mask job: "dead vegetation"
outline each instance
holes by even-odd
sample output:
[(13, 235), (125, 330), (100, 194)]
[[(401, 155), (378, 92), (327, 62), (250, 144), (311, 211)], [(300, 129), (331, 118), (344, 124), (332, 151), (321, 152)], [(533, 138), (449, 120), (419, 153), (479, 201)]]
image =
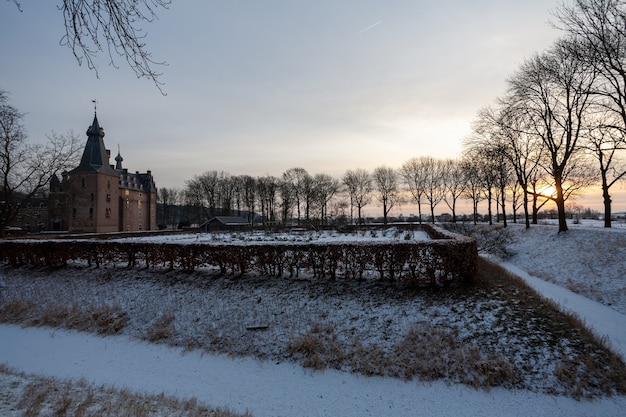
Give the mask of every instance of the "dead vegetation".
[(127, 326), (129, 319), (128, 315), (119, 305), (91, 304), (81, 306), (74, 302), (69, 305), (59, 304), (40, 304), (31, 300), (10, 300), (0, 305), (0, 321), (6, 323), (20, 324), (28, 326), (45, 326), (63, 328), (96, 333), (100, 335), (114, 335), (119, 333)]
[(542, 299), (518, 278), (489, 262), (481, 260), (478, 276), (471, 285), (446, 288), (416, 288), (399, 282), (373, 281), (329, 281), (307, 277), (296, 279), (279, 279), (254, 276), (239, 278), (208, 274), (129, 269), (77, 268), (52, 269), (29, 267), (13, 268), (5, 266), (0, 303), (0, 321), (25, 325), (61, 327), (103, 334), (124, 334), (153, 342), (238, 356), (250, 356), (277, 361), (291, 360), (316, 370), (331, 368), (360, 374), (465, 384), (487, 390), (493, 387), (523, 389), (582, 398), (626, 393), (626, 367), (621, 359), (611, 351), (573, 315), (561, 313), (556, 306)]
[(195, 398), (184, 400), (162, 394), (156, 395), (147, 395), (134, 393), (127, 390), (108, 386), (96, 386), (83, 380), (75, 381), (63, 381), (18, 373), (0, 364), (0, 381), (3, 385), (2, 394), (4, 402), (15, 404), (14, 410), (24, 417), (53, 416), (82, 417), (115, 417), (119, 416), (152, 417), (178, 416), (183, 417), (250, 417), (249, 413), (239, 414), (226, 409), (211, 408), (198, 402)]

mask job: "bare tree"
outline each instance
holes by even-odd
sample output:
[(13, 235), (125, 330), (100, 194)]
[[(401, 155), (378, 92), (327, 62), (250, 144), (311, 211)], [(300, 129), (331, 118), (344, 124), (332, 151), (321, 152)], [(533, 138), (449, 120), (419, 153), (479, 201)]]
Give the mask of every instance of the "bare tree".
[(626, 164), (620, 155), (626, 148), (626, 132), (616, 129), (610, 129), (600, 126), (593, 129), (589, 132), (585, 146), (595, 158), (599, 169), (604, 208), (604, 227), (610, 228), (612, 225), (612, 201), (610, 191), (615, 184), (626, 177)]
[(215, 171), (208, 171), (203, 174), (194, 176), (194, 178), (186, 182), (186, 193), (190, 203), (201, 208), (206, 211), (205, 217), (211, 218), (217, 215), (217, 207), (219, 203), (219, 172)]
[[(296, 208), (297, 218), (298, 224), (301, 220), (301, 206), (304, 205), (306, 219), (308, 220), (309, 205), (311, 196), (310, 193), (311, 178), (306, 169), (299, 167), (289, 169), (283, 173), (283, 180), (284, 184), (287, 188), (284, 192), (288, 191), (291, 196)], [(284, 202), (288, 200), (283, 199)]]
[(471, 200), (473, 211), (473, 220), (474, 224), (478, 224), (478, 204), (483, 198), (483, 183), (480, 177), (482, 175), (480, 162), (467, 155), (462, 159), (461, 165), (465, 178), (465, 184), (464, 191), (462, 194), (463, 197)]
[[(151, 79), (160, 90), (163, 83), (159, 80), (160, 74), (152, 68), (156, 65), (164, 65), (164, 62), (155, 61), (147, 50), (145, 41), (146, 35), (141, 26), (142, 23), (154, 21), (157, 17), (156, 10), (160, 7), (166, 9), (170, 6), (171, 0), (62, 0), (57, 7), (64, 17), (65, 34), (61, 39), (61, 45), (67, 46), (71, 50), (80, 66), (84, 61), (88, 68), (95, 71), (98, 77), (98, 70), (95, 61), (96, 57), (106, 51), (111, 66), (117, 67), (115, 60), (115, 55), (125, 60), (137, 77)], [(22, 11), (19, 0), (13, 0), (19, 11)]]
[(322, 225), (328, 224), (328, 206), (332, 198), (336, 195), (340, 188), (341, 183), (336, 179), (327, 174), (316, 174), (313, 178), (313, 194), (320, 211), (320, 221)]
[(506, 192), (511, 180), (512, 165), (510, 155), (506, 155), (508, 151), (505, 133), (490, 107), (480, 110), (477, 120), (473, 123), (473, 133), (465, 144), (465, 152), (468, 157), (478, 160), (482, 164), (480, 178), (483, 183), (484, 192), (488, 202), (488, 208), (489, 224), (492, 224), (492, 203), (495, 194), (497, 221), (499, 221), (499, 213), (501, 208), (504, 227), (507, 227), (506, 208)]
[(588, 148), (599, 164), (604, 206), (605, 227), (611, 227), (611, 201), (610, 188), (626, 174), (626, 170), (617, 166), (618, 156), (625, 148), (626, 126), (626, 30), (625, 22), (626, 14), (626, 4), (619, 0), (575, 0), (571, 3), (562, 5), (555, 11), (562, 27), (574, 40), (569, 44), (573, 53), (596, 71), (598, 76), (593, 89), (599, 108), (596, 113), (603, 115), (589, 136)]
[(455, 159), (447, 159), (442, 162), (442, 173), (443, 183), (445, 190), (443, 200), (450, 209), (452, 213), (452, 222), (456, 223), (457, 219), (456, 212), (456, 205), (457, 201), (462, 195), (465, 189), (465, 177), (461, 162)]
[(351, 221), (353, 218), (352, 208), (356, 206), (357, 210), (358, 224), (362, 224), (362, 208), (371, 202), (372, 183), (372, 179), (368, 171), (360, 168), (346, 171), (343, 177), (343, 182), (346, 186), (350, 197)]
[(426, 179), (428, 176), (427, 166), (425, 163), (425, 157), (418, 158), (414, 157), (405, 162), (400, 169), (400, 173), (412, 197), (413, 201), (417, 206), (418, 210), (419, 223), (421, 224), (422, 220), (422, 214), (421, 210), (422, 200), (424, 196), (426, 184)]
[(396, 171), (392, 168), (384, 166), (380, 166), (375, 169), (372, 176), (375, 188), (377, 192), (377, 198), (383, 205), (383, 214), (384, 224), (388, 224), (388, 214), (393, 208), (401, 202), (401, 197), (398, 185), (398, 179)]
[(233, 215), (234, 203), (234, 198), (236, 194), (236, 182), (234, 178), (230, 174), (220, 171), (218, 178), (218, 196), (219, 194), (218, 202), (221, 203), (220, 214), (228, 216)]
[(21, 206), (25, 206), (31, 199), (47, 190), (51, 180), (63, 171), (69, 169), (77, 163), (81, 146), (78, 136), (71, 132), (65, 135), (59, 135), (53, 132), (49, 135), (45, 145), (27, 143), (27, 136), (23, 123), (23, 113), (8, 103), (7, 93), (0, 89), (0, 237), (4, 235), (6, 227), (16, 220)]
[(159, 189), (158, 196), (158, 200), (161, 205), (161, 221), (160, 223), (164, 226), (172, 224), (176, 221), (175, 218), (174, 208), (179, 204), (182, 193), (180, 189), (174, 188), (169, 188), (163, 187)]
[(444, 198), (445, 194), (445, 190), (443, 168), (443, 161), (430, 157), (426, 157), (423, 161), (425, 168), (426, 176), (424, 186), (424, 196), (429, 203), (431, 215), (431, 222), (435, 224), (435, 216), (434, 212), (436, 207)]
[(255, 178), (248, 175), (239, 176), (239, 180), (241, 185), (241, 195), (245, 209), (246, 207), (247, 214), (247, 219), (253, 226), (255, 215), (256, 205), (258, 190), (257, 191), (258, 186), (257, 181)]
[(279, 182), (278, 178), (268, 175), (256, 178), (258, 197), (263, 224), (264, 225), (273, 224), (276, 220), (276, 215), (275, 210), (276, 206), (277, 194), (279, 187)]
[[(530, 186), (532, 179), (537, 177), (537, 172), (544, 153), (544, 149), (538, 136), (531, 133), (524, 109), (516, 109), (516, 100), (509, 97), (499, 100), (499, 110), (487, 109), (482, 110), (479, 117), (483, 120), (483, 129), (493, 129), (497, 131), (496, 136), (500, 148), (512, 167), (513, 173), (522, 192), (522, 205), (524, 212), (526, 229), (530, 227), (530, 215), (529, 204)], [(516, 202), (514, 200), (514, 221)], [(514, 199), (518, 195), (514, 193)]]
[[(288, 221), (293, 218), (292, 210), (295, 202), (295, 198), (293, 194), (293, 189), (292, 184), (285, 180), (284, 176), (279, 182), (278, 187), (278, 191), (280, 195), (280, 203), (281, 217), (283, 225), (287, 225)], [(299, 203), (295, 205), (299, 207)]]
[(559, 232), (567, 231), (564, 185), (570, 178), (566, 177), (571, 159), (580, 149), (580, 140), (585, 124), (585, 115), (591, 104), (591, 91), (595, 78), (595, 72), (592, 67), (578, 59), (570, 50), (566, 40), (561, 40), (545, 53), (526, 61), (516, 75), (509, 80), (511, 90), (528, 117), (534, 134), (538, 135), (547, 154), (549, 162), (544, 168), (553, 178), (556, 191), (555, 203), (557, 207), (559, 223)]

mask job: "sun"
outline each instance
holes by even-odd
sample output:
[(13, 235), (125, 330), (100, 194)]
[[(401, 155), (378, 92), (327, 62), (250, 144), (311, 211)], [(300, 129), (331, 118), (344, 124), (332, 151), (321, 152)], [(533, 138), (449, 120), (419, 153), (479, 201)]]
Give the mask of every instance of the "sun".
[(549, 198), (556, 198), (557, 193), (555, 187), (551, 185), (546, 185), (542, 187), (541, 187), (537, 190), (538, 195)]

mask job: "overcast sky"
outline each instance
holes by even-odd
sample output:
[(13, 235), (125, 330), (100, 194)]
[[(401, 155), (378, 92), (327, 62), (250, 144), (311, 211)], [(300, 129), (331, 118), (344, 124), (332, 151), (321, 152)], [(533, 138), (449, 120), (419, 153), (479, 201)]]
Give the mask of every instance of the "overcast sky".
[(493, 102), (505, 90), (505, 81), (524, 59), (549, 47), (560, 33), (549, 25), (558, 0), (455, 0), (441, 1), (407, 0), (375, 1), (353, 0), (308, 0), (204, 1), (174, 0), (170, 8), (157, 11), (160, 20), (145, 25), (147, 46), (155, 60), (166, 60), (168, 65), (161, 67), (164, 95), (147, 79), (137, 79), (124, 60), (116, 58), (119, 69), (110, 66), (105, 56), (99, 62), (99, 78), (85, 66), (79, 67), (70, 50), (58, 44), (64, 32), (63, 18), (53, 2), (23, 1), (21, 14), (12, 2), (0, 1), (0, 27), (1, 45), (0, 88), (9, 92), (10, 103), (26, 114), (25, 123), (31, 141), (40, 140), (52, 131), (63, 134), (71, 130), (84, 137), (93, 117), (93, 98), (98, 101), (97, 115), (106, 133), (105, 142), (115, 155), (119, 144), (126, 168), (132, 171), (152, 169), (158, 187), (183, 187), (186, 180), (209, 170), (222, 170), (231, 174), (280, 175), (288, 168), (300, 166), (312, 174), (327, 173), (339, 178), (346, 170), (360, 167), (370, 170), (382, 164), (396, 168), (413, 156), (457, 157), (478, 109)]

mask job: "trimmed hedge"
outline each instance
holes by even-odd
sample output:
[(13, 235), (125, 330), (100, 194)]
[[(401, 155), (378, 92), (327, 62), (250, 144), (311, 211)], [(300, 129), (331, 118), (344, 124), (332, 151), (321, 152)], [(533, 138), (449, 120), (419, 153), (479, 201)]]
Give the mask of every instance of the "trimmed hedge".
[(338, 279), (362, 279), (373, 274), (381, 279), (398, 280), (419, 284), (447, 285), (453, 282), (463, 282), (473, 278), (477, 270), (478, 255), (476, 240), (448, 232), (430, 225), (424, 225), (425, 230), (434, 240), (375, 243), (256, 243), (244, 245), (238, 244), (186, 244), (121, 242), (93, 240), (57, 241), (8, 240), (0, 242), (0, 261), (13, 265), (29, 264), (51, 266), (64, 266), (70, 261), (85, 261), (89, 266), (114, 265), (124, 264), (129, 267), (144, 265), (149, 268), (161, 268), (190, 271), (205, 267), (219, 268), (220, 272), (238, 275), (253, 272), (279, 277), (287, 274), (292, 277), (307, 273), (319, 278)]

